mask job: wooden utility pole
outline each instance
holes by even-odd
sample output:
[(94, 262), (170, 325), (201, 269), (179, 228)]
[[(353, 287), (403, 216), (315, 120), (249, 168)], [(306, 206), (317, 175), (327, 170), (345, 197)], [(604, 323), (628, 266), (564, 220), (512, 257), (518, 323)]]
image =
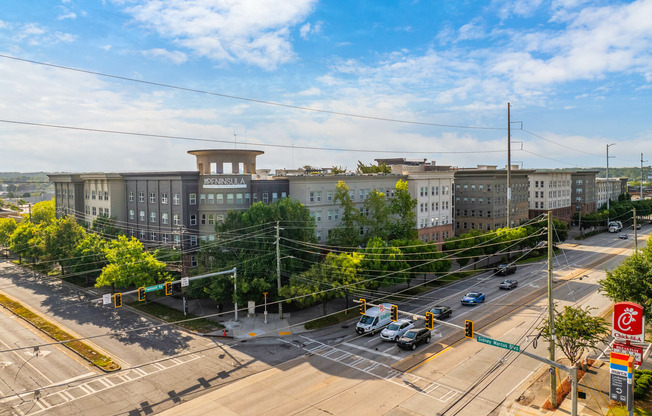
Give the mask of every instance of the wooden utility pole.
[[(553, 229), (552, 211), (548, 211), (548, 280), (548, 297), (549, 319), (550, 334), (549, 353), (549, 357), (550, 361), (555, 362), (555, 339), (556, 337), (554, 329), (554, 312), (553, 289), (553, 243), (552, 235)], [(557, 408), (556, 391), (556, 372), (552, 371), (550, 376), (551, 396), (551, 404), (553, 408)]]
[(511, 124), (510, 105), (509, 101), (507, 106), (508, 114), (508, 123), (507, 146), (507, 196), (506, 205), (507, 211), (506, 218), (507, 222), (506, 226), (511, 229), (511, 211), (510, 213), (511, 205)]

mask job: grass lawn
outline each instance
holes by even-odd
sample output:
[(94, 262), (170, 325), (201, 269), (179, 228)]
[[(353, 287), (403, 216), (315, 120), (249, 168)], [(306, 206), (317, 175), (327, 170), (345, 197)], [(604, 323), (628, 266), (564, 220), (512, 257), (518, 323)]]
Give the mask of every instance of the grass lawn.
[[(184, 316), (183, 312), (155, 302), (134, 302), (129, 304), (129, 306), (154, 316), (164, 321), (173, 323), (185, 329), (199, 333), (206, 333), (218, 330), (224, 327), (222, 325), (209, 319), (199, 318), (191, 314)], [(185, 322), (178, 322), (188, 320), (193, 318), (193, 320)]]

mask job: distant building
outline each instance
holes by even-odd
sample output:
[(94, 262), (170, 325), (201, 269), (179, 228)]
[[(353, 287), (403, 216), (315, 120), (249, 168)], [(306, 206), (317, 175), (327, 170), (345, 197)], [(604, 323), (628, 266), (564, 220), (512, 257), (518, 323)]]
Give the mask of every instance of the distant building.
[(626, 185), (628, 178), (608, 178), (608, 182), (606, 178), (596, 178), (596, 202), (598, 210), (606, 207), (608, 192), (610, 196), (609, 200), (613, 202), (617, 202), (620, 195), (628, 192)]
[(571, 201), (572, 188), (571, 187), (571, 179), (572, 173), (565, 171), (536, 171), (529, 175), (530, 194), (529, 195), (529, 215), (531, 219), (551, 211), (554, 218), (570, 223), (572, 214)]
[(597, 212), (596, 177), (599, 172), (598, 170), (583, 170), (581, 171), (571, 172), (571, 215), (573, 215), (581, 209), (582, 214)]

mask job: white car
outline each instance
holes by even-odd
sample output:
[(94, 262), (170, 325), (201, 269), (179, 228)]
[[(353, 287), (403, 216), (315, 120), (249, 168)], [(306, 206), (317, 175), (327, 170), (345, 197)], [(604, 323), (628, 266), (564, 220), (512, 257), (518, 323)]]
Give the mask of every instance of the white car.
[(399, 320), (390, 324), (387, 328), (383, 329), (380, 336), (383, 341), (398, 341), (398, 339), (402, 337), (402, 335), (410, 329), (414, 328), (414, 324), (410, 320), (406, 319), (399, 319)]

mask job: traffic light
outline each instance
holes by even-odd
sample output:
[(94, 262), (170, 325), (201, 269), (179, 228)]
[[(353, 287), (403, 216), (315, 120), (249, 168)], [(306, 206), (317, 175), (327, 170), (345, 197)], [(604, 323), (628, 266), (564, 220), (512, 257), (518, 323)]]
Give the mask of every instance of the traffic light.
[(122, 306), (122, 294), (120, 293), (115, 293), (114, 296), (114, 307), (117, 308), (118, 308)]
[(367, 305), (366, 304), (366, 300), (361, 298), (358, 300), (360, 301), (359, 310), (360, 314), (362, 315), (366, 314)]
[(146, 297), (145, 291), (145, 287), (140, 287), (138, 290), (138, 301), (145, 301)]
[(465, 320), (464, 331), (465, 337), (468, 338), (473, 338), (473, 321), (469, 320)]
[(425, 327), (430, 330), (433, 330), (434, 326), (434, 314), (430, 312), (426, 312), (425, 315)]
[(172, 282), (165, 282), (165, 295), (171, 295), (172, 291)]
[(398, 307), (395, 305), (391, 305), (390, 312), (391, 317), (391, 321), (395, 321), (394, 322), (398, 320)]

